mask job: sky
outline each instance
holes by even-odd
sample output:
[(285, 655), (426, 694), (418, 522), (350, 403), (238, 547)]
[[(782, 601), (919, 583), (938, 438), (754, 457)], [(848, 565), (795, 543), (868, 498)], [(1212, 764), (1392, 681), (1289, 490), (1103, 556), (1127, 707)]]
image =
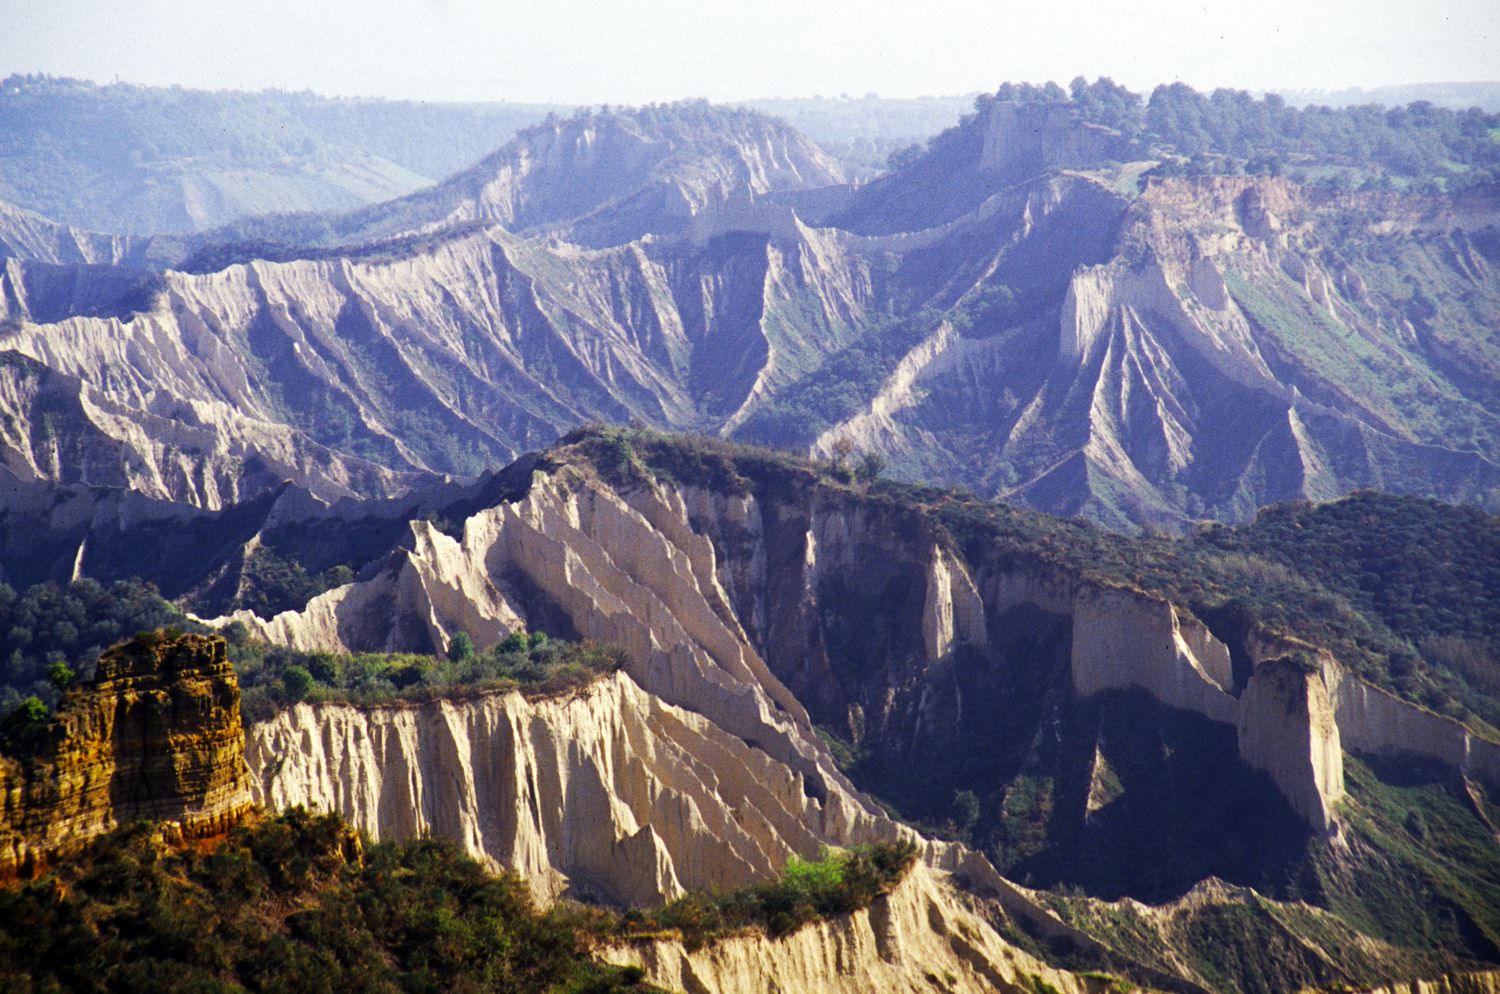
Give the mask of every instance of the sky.
[(310, 89), (322, 94), (420, 99), (633, 104), (699, 97), (719, 100), (873, 93), (889, 97), (966, 93), (993, 89), (1004, 80), (1039, 82), (1106, 75), (1137, 90), (1180, 79), (1200, 88), (1317, 89), (1500, 79), (1500, 0), (1260, 0), (1252, 2), (1009, 0), (488, 0), (0, 0), (0, 74), (39, 72), (90, 79), (213, 89)]

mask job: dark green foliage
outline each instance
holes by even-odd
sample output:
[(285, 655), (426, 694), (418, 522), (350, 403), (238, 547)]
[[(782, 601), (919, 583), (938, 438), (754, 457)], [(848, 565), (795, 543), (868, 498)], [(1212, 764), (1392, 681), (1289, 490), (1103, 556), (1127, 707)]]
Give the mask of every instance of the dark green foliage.
[[(1140, 159), (1168, 157), (1160, 174), (1243, 173), (1279, 174), (1292, 162), (1302, 169), (1336, 167), (1329, 175), (1347, 184), (1384, 180), (1423, 188), (1428, 185), (1472, 186), (1500, 181), (1500, 115), (1477, 109), (1450, 110), (1420, 100), (1405, 106), (1292, 107), (1274, 93), (1258, 99), (1245, 91), (1220, 89), (1204, 94), (1181, 82), (1156, 87), (1146, 101), (1104, 76), (1091, 83), (1079, 76), (1067, 92), (1055, 85), (1003, 84), (993, 96), (981, 95), (974, 106), (982, 114), (995, 100), (1067, 108), (1084, 121), (1113, 129), (1129, 140), (1129, 153)], [(958, 142), (960, 128), (953, 128), (928, 141), (933, 154)]]
[(1294, 575), (1308, 585), (1309, 601), (1278, 595), (1289, 587), (1284, 580), (1248, 590), (1239, 599), (1252, 611), (1277, 616), (1315, 643), (1330, 635), (1344, 660), (1361, 668), (1362, 673), (1433, 709), (1500, 729), (1500, 518), (1475, 509), (1457, 507), (1426, 499), (1361, 492), (1328, 504), (1287, 504), (1264, 509), (1251, 524), (1236, 528), (1208, 527), (1193, 544), (1220, 552), (1263, 560), (1266, 577)]
[[(623, 665), (623, 656), (613, 647), (548, 639), (546, 632), (514, 633), (490, 650), (476, 652), (470, 637), (460, 632), (452, 641), (462, 651), (442, 658), (421, 654), (304, 652), (249, 640), (243, 625), (235, 622), (223, 630), (242, 689), (242, 715), (247, 723), (269, 717), (282, 707), (306, 699), (383, 703), (401, 699), (428, 699), (446, 693), (515, 688), (532, 693), (557, 693), (586, 683)], [(159, 639), (164, 631), (210, 632), (212, 628), (190, 620), (148, 585), (126, 580), (106, 586), (84, 579), (64, 588), (42, 583), (19, 594), (0, 583), (0, 718), (13, 713), (28, 694), (46, 708), (56, 704), (64, 685), (92, 678), (100, 651), (132, 637)]]
[[(1189, 538), (1121, 535), (1081, 519), (1064, 519), (1003, 503), (978, 499), (971, 492), (880, 479), (869, 485), (862, 498), (890, 511), (894, 525), (913, 534), (930, 529), (973, 564), (1004, 559), (1014, 567), (1062, 568), (1082, 577), (1144, 591), (1190, 606), (1237, 651), (1253, 625), (1292, 635), (1329, 650), (1361, 676), (1414, 702), (1467, 721), (1488, 736), (1500, 737), (1500, 698), (1482, 688), (1499, 684), (1494, 645), (1500, 622), (1500, 517), (1427, 499), (1361, 492), (1328, 504), (1268, 507), (1253, 524), (1206, 527)], [(604, 432), (629, 445), (637, 472), (684, 484), (780, 499), (835, 482), (829, 466), (772, 449), (641, 429), (584, 427), (559, 441), (594, 459)]]
[(34, 696), (23, 700), (0, 719), (0, 752), (15, 755), (23, 755), (29, 752), (41, 742), (51, 715), (50, 710), (42, 700)]
[(269, 619), (281, 611), (301, 608), (312, 598), (325, 591), (352, 582), (353, 571), (345, 565), (337, 565), (311, 576), (301, 563), (262, 544), (248, 558), (243, 569), (237, 606)]
[(863, 483), (872, 483), (880, 477), (884, 471), (888, 460), (877, 452), (865, 452), (860, 455), (854, 471), (857, 480)]
[(64, 690), (73, 683), (76, 676), (75, 672), (62, 660), (55, 660), (48, 666), (47, 675), (49, 680), (59, 691)]
[(281, 677), (281, 688), (283, 700), (289, 703), (295, 703), (307, 697), (315, 685), (314, 678), (309, 670), (299, 665), (290, 665), (284, 670)]
[(761, 928), (774, 937), (786, 935), (813, 921), (848, 914), (867, 907), (898, 884), (916, 860), (916, 846), (910, 841), (871, 843), (846, 850), (828, 850), (816, 861), (791, 858), (778, 881), (724, 892), (697, 890), (657, 910), (628, 912), (606, 927), (609, 933), (624, 938), (670, 932), (679, 934), (689, 949), (699, 948), (715, 937), (749, 928)]
[(466, 632), (460, 631), (453, 636), (449, 645), (447, 655), (450, 662), (460, 662), (468, 659), (475, 654), (475, 648), (472, 639)]
[(980, 802), (978, 796), (971, 790), (964, 789), (955, 791), (952, 808), (952, 820), (957, 831), (962, 836), (967, 836), (978, 822), (980, 817)]
[(450, 842), (429, 839), (371, 847), (362, 854), (355, 838), (338, 819), (294, 810), (234, 833), (214, 848), (173, 851), (153, 841), (149, 824), (130, 826), (103, 838), (82, 856), (21, 887), (0, 890), (0, 989), (20, 991), (303, 992), (494, 992), (498, 994), (565, 994), (569, 992), (645, 992), (639, 971), (593, 963), (586, 939), (565, 911), (542, 912), (533, 905), (523, 882), (513, 875), (492, 876)]
[(135, 581), (121, 581), (106, 585), (85, 579), (61, 587), (54, 584), (38, 584), (19, 593), (0, 583), (0, 714), (8, 713), (25, 696), (33, 694), (49, 705), (56, 705), (60, 692), (58, 663), (73, 671), (73, 679), (91, 679), (100, 652), (144, 629), (154, 629), (185, 622), (181, 611), (161, 598), (153, 586)]
[(769, 404), (759, 407), (736, 432), (736, 436), (752, 442), (779, 440), (810, 440), (860, 409), (898, 362), (940, 319), (937, 314), (922, 313), (909, 320), (872, 319), (859, 338), (843, 349), (826, 358), (818, 368), (776, 394)]

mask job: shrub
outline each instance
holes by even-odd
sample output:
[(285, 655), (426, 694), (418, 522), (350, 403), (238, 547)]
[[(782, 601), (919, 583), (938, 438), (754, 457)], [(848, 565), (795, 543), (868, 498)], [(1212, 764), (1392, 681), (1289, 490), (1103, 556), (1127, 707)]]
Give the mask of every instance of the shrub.
[(211, 849), (166, 850), (145, 822), (115, 831), (36, 881), (0, 891), (0, 990), (317, 991), (504, 991), (522, 994), (643, 991), (641, 971), (593, 962), (578, 924), (562, 909), (544, 911), (534, 906), (524, 883), (512, 873), (493, 877), (451, 842), (427, 839), (365, 847), (338, 818), (294, 810), (235, 831)]
[(454, 635), (450, 641), (447, 654), (450, 661), (457, 662), (471, 658), (475, 653), (475, 648), (471, 638), (466, 632), (460, 631)]
[(282, 675), (281, 680), (283, 698), (289, 703), (295, 703), (304, 699), (311, 693), (316, 683), (310, 671), (300, 665), (293, 665), (288, 667)]
[(54, 687), (60, 690), (65, 689), (73, 683), (76, 676), (75, 672), (63, 661), (57, 660), (49, 665), (47, 672), (48, 678)]

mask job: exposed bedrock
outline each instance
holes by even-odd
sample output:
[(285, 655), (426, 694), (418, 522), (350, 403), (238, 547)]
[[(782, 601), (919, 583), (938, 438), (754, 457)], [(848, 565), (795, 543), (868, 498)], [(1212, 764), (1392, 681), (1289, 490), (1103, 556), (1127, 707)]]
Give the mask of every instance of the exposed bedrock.
[(0, 756), (0, 875), (24, 870), (122, 824), (141, 819), (172, 821), (187, 836), (222, 832), (248, 811), (251, 803), (240, 722), (238, 685), (221, 638), (186, 635), (136, 642), (108, 651), (99, 660), (99, 676), (92, 685), (69, 691), (32, 754), (18, 758)]
[[(1250, 649), (1259, 667), (1236, 687), (1228, 648), (1186, 609), (1136, 591), (1106, 587), (1054, 569), (997, 561), (974, 564), (892, 509), (824, 492), (778, 496), (641, 481), (611, 488), (586, 468), (566, 464), (536, 474), (524, 498), (474, 512), (454, 535), (419, 520), (379, 575), (324, 593), (300, 610), (268, 620), (240, 616), (265, 636), (306, 648), (439, 650), (460, 629), (486, 644), (523, 625), (612, 642), (627, 650), (631, 679), (660, 702), (700, 715), (804, 777), (804, 790), (826, 808), (820, 815), (829, 839), (852, 840), (886, 832), (882, 817), (835, 767), (812, 729), (812, 722), (856, 720), (871, 732), (892, 730), (935, 749), (954, 707), (949, 658), (958, 650), (991, 647), (997, 652), (1035, 619), (1051, 618), (1065, 632), (1070, 683), (1078, 694), (1137, 687), (1163, 703), (1237, 728), (1240, 758), (1270, 775), (1291, 806), (1316, 830), (1330, 831), (1342, 791), (1341, 748), (1420, 751), (1494, 780), (1497, 750), (1450, 722), (1367, 686), (1332, 662), (1299, 676), (1285, 666), (1267, 666), (1290, 651), (1264, 640)], [(883, 655), (853, 665), (841, 647), (854, 633), (878, 632)]]

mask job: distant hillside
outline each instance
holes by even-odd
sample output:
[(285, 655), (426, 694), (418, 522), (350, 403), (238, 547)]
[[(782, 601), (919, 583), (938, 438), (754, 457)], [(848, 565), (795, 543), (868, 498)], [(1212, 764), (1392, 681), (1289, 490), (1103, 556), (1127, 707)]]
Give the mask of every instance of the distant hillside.
[(759, 113), (696, 101), (623, 110), (579, 111), (567, 118), (550, 115), (483, 159), (438, 184), (410, 195), (341, 214), (273, 216), (231, 224), (204, 236), (217, 243), (243, 242), (291, 245), (354, 245), (471, 222), (497, 223), (513, 231), (547, 230), (577, 244), (598, 247), (622, 244), (645, 234), (676, 234), (705, 209), (744, 204), (763, 194), (816, 189), (843, 184), (847, 180), (842, 165), (793, 128)]
[(876, 171), (884, 171), (891, 154), (921, 142), (955, 123), (972, 108), (973, 95), (928, 96), (913, 98), (884, 98), (869, 94), (859, 98), (830, 97), (745, 100), (743, 106), (783, 119), (820, 144), (823, 148), (856, 166)]
[(136, 234), (201, 231), (240, 216), (280, 211), (346, 209), (416, 190), (467, 165), (557, 107), (519, 104), (434, 104), (373, 100), (333, 100), (308, 93), (201, 91), (14, 75), (0, 82), (0, 198), (56, 220), (90, 230)]
[(127, 486), (211, 508), (246, 499), (291, 478), (325, 498), (396, 493), (428, 474), (474, 475), (591, 419), (699, 431), (825, 454), (842, 443), (882, 456), (896, 475), (937, 480), (1122, 527), (1245, 519), (1271, 501), (1332, 498), (1365, 487), (1500, 507), (1500, 277), (1500, 200), (1489, 180), (1500, 166), (1499, 116), (1425, 108), (1298, 111), (1276, 98), (1163, 86), (1146, 99), (1106, 80), (1039, 87), (1006, 85), (877, 180), (848, 184), (844, 167), (788, 124), (750, 111), (696, 103), (551, 116), (440, 185), (355, 211), (270, 215), (198, 234), (158, 279), (121, 280), (113, 268), (78, 270), (75, 234), (18, 215), (14, 243), (35, 261), (6, 266), (0, 344), (26, 360), (0, 364), (3, 460), (24, 477)]

